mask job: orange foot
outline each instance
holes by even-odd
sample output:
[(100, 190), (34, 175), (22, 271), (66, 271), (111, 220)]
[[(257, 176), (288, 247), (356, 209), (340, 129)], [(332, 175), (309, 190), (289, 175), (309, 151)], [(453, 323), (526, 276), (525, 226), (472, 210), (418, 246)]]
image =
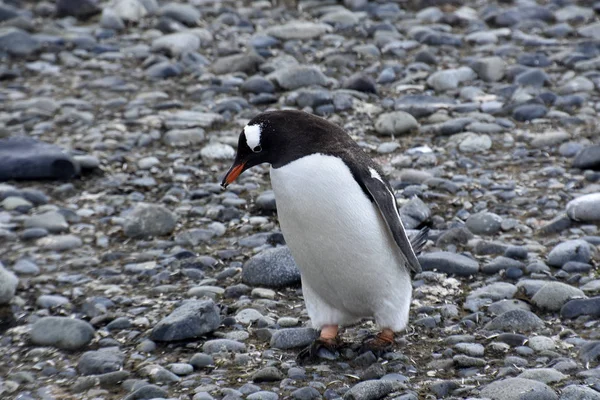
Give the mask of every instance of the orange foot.
[(335, 360), (339, 355), (337, 349), (341, 348), (342, 343), (338, 336), (338, 325), (329, 325), (323, 327), (320, 334), (320, 337), (318, 338), (306, 348), (299, 352), (297, 359), (299, 363), (304, 363), (318, 360), (319, 359), (324, 359)]
[(385, 328), (380, 332), (377, 335), (369, 337), (363, 341), (359, 351), (360, 354), (370, 351), (372, 351), (375, 355), (379, 356), (386, 352), (391, 350), (394, 343), (395, 333), (390, 329)]

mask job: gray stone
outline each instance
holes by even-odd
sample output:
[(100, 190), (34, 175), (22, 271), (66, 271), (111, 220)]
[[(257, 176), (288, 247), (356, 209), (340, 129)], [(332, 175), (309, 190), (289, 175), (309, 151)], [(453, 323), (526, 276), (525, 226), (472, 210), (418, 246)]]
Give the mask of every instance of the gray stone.
[(192, 357), (191, 356), (190, 363), (193, 367), (197, 369), (204, 368), (214, 365), (214, 360), (212, 356), (204, 353), (196, 353)]
[(527, 345), (535, 351), (539, 352), (549, 350), (554, 350), (556, 346), (555, 341), (551, 338), (544, 336), (533, 336), (528, 339)]
[(588, 315), (594, 317), (600, 317), (600, 296), (587, 299), (576, 299), (568, 301), (561, 309), (560, 313), (563, 318), (571, 319), (576, 318), (581, 315)]
[(246, 348), (245, 344), (234, 340), (224, 339), (213, 339), (205, 342), (202, 348), (204, 353), (211, 354), (221, 352), (231, 352), (238, 353), (245, 352)]
[(123, 400), (145, 400), (167, 398), (168, 396), (168, 391), (158, 386), (150, 384), (147, 384), (138, 388), (131, 393), (124, 397), (123, 396)]
[(423, 201), (417, 197), (414, 197), (406, 203), (400, 208), (399, 213), (405, 229), (415, 229), (430, 219), (431, 215), (431, 211), (427, 205)]
[(392, 392), (402, 387), (402, 384), (396, 381), (388, 380), (366, 380), (368, 381), (361, 382), (355, 385), (348, 391), (344, 394), (343, 399), (346, 400), (375, 400), (383, 398)]
[(37, 298), (36, 303), (39, 307), (44, 308), (50, 308), (59, 307), (70, 303), (69, 299), (63, 296), (57, 295), (42, 295)]
[(201, 18), (201, 14), (197, 8), (190, 4), (184, 4), (172, 2), (161, 7), (160, 12), (161, 15), (168, 17), (186, 25), (191, 26), (197, 25)]
[[(119, 18), (125, 21), (138, 22), (149, 13), (146, 8), (143, 3), (138, 0), (115, 0), (112, 5), (114, 12)], [(107, 9), (106, 7), (103, 11), (103, 16), (104, 18), (104, 13)]]
[(486, 57), (477, 60), (471, 65), (472, 69), (476, 72), (483, 81), (488, 82), (496, 82), (501, 80), (504, 76), (506, 68), (506, 63), (502, 57), (496, 56)]
[(192, 129), (177, 129), (169, 130), (164, 136), (162, 140), (166, 145), (174, 147), (184, 147), (196, 145), (203, 142), (205, 139), (205, 133), (203, 129), (199, 128)]
[(560, 372), (552, 368), (537, 368), (526, 370), (516, 377), (518, 378), (529, 379), (541, 382), (546, 384), (551, 383), (559, 382), (567, 378), (567, 376)]
[(600, 400), (600, 392), (597, 391), (587, 386), (574, 385), (570, 385), (563, 388), (561, 392), (560, 400)]
[(313, 85), (325, 86), (328, 82), (327, 78), (323, 73), (319, 67), (308, 65), (298, 65), (296, 66), (291, 66), (285, 69), (278, 70), (268, 75), (267, 78), (273, 80), (282, 88), (286, 90), (292, 90)]
[(577, 153), (573, 162), (573, 168), (585, 169), (600, 170), (600, 145), (594, 145), (583, 148), (580, 152)]
[(253, 286), (276, 287), (284, 287), (296, 285), (300, 283), (300, 271), (295, 263), (287, 246), (283, 246), (275, 248), (264, 250), (247, 261), (242, 270), (242, 281), (247, 284)]
[(211, 67), (214, 73), (218, 75), (228, 74), (236, 72), (243, 72), (249, 74), (255, 73), (260, 65), (266, 60), (255, 52), (251, 52), (246, 54), (237, 54), (218, 58)]
[(560, 130), (556, 131), (545, 132), (541, 134), (535, 136), (533, 140), (531, 141), (531, 145), (537, 148), (542, 148), (550, 146), (554, 146), (559, 144), (569, 139), (570, 137), (569, 133), (564, 131)]
[(576, 198), (567, 203), (566, 210), (568, 217), (576, 221), (585, 222), (596, 222), (600, 221), (600, 193), (591, 193)]
[(501, 230), (502, 217), (496, 214), (488, 212), (482, 212), (475, 214), (473, 214), (467, 219), (466, 224), (467, 228), (473, 233), (479, 235), (493, 235)]
[(375, 123), (375, 128), (376, 132), (382, 135), (402, 135), (412, 133), (418, 131), (419, 126), (420, 126), (416, 119), (409, 113), (402, 111), (394, 111), (387, 113), (381, 114), (377, 119)]
[(259, 370), (255, 372), (252, 376), (252, 381), (257, 383), (266, 382), (274, 382), (279, 381), (285, 378), (285, 376), (280, 370), (275, 367), (271, 366), (272, 367), (266, 367)]
[(552, 249), (548, 255), (548, 265), (556, 267), (561, 267), (566, 263), (570, 261), (585, 263), (589, 263), (591, 259), (592, 253), (591, 245), (587, 242), (583, 240), (571, 240), (559, 244)]
[(7, 304), (10, 302), (15, 295), (16, 291), (19, 281), (15, 274), (9, 270), (5, 269), (0, 261), (0, 305)]
[(271, 347), (285, 350), (294, 348), (305, 347), (312, 343), (318, 336), (316, 331), (311, 328), (288, 328), (286, 329), (281, 329), (274, 332), (271, 338), (270, 345)]
[(211, 143), (201, 149), (200, 154), (203, 158), (209, 161), (216, 160), (226, 161), (224, 160), (233, 160), (235, 156), (235, 150), (230, 145), (222, 143), (214, 142), (216, 143)]
[(508, 332), (514, 331), (516, 332), (531, 331), (543, 328), (545, 323), (538, 317), (530, 311), (517, 309), (515, 310), (508, 311), (496, 317), (485, 326), (485, 329), (490, 330), (496, 330)]
[(114, 348), (106, 348), (96, 351), (89, 351), (84, 353), (79, 359), (77, 366), (77, 370), (83, 375), (94, 375), (105, 374), (110, 372), (119, 371), (122, 367), (125, 356), (119, 351)]
[(159, 341), (175, 341), (199, 337), (208, 333), (212, 332), (218, 328), (220, 324), (220, 317), (218, 308), (212, 300), (204, 300), (200, 301), (188, 301), (176, 309), (168, 316), (164, 318), (153, 328), (150, 336), (152, 340)]
[(279, 397), (276, 393), (268, 391), (258, 391), (251, 394), (246, 397), (247, 400), (277, 400), (280, 398)]
[(461, 68), (438, 71), (429, 76), (426, 83), (431, 87), (440, 92), (458, 88), (459, 84), (467, 81), (474, 80), (477, 76), (475, 72), (469, 67), (459, 67)]
[(36, 52), (40, 47), (40, 43), (27, 32), (18, 28), (8, 27), (0, 28), (0, 51), (3, 51), (13, 56), (22, 57), (28, 56)]
[(479, 263), (475, 260), (459, 254), (447, 252), (434, 252), (424, 254), (418, 257), (423, 270), (426, 271), (431, 271), (436, 270), (450, 275), (467, 276), (476, 274), (479, 270)]
[(74, 235), (55, 235), (51, 236), (44, 237), (36, 241), (37, 246), (41, 248), (46, 250), (57, 251), (66, 251), (75, 249), (80, 247), (83, 245), (83, 241), (78, 237)]
[(489, 150), (492, 146), (492, 141), (488, 134), (477, 134), (470, 132), (466, 132), (455, 136), (460, 136), (460, 141), (458, 147), (461, 152), (470, 153), (474, 153), (483, 152)]
[(49, 211), (42, 214), (33, 215), (26, 220), (24, 224), (25, 228), (42, 228), (52, 233), (58, 233), (68, 231), (69, 225), (66, 220), (64, 216), (58, 212), (54, 211)]
[(264, 33), (273, 37), (283, 40), (308, 40), (322, 35), (331, 30), (330, 26), (326, 24), (309, 22), (307, 21), (291, 21), (283, 25), (272, 26), (266, 29)]
[(155, 204), (143, 203), (138, 203), (135, 207), (126, 217), (125, 222), (123, 226), (123, 230), (126, 236), (132, 238), (145, 238), (170, 234), (175, 229), (177, 221), (177, 216), (164, 206)]
[(77, 350), (89, 344), (94, 337), (95, 331), (93, 327), (88, 323), (84, 321), (76, 319), (64, 317), (43, 317), (33, 324), (31, 330), (31, 340), (34, 344), (44, 346), (51, 346), (62, 349), (71, 350)]
[(481, 397), (493, 400), (558, 400), (558, 397), (554, 391), (544, 383), (532, 380), (520, 378), (507, 378), (509, 379), (498, 380), (486, 385), (480, 392)]
[(121, 31), (125, 29), (125, 24), (121, 17), (114, 10), (107, 7), (103, 9), (102, 15), (100, 21), (100, 26), (106, 29), (116, 30), (117, 31)]
[(564, 283), (555, 281), (546, 283), (540, 290), (538, 290), (531, 300), (533, 304), (542, 309), (553, 311), (559, 311), (565, 303), (574, 298), (581, 298), (585, 297), (583, 291), (579, 289)]
[(185, 52), (189, 52), (198, 50), (202, 40), (195, 34), (187, 32), (177, 32), (157, 37), (152, 43), (152, 51), (165, 52), (172, 56), (178, 56)]

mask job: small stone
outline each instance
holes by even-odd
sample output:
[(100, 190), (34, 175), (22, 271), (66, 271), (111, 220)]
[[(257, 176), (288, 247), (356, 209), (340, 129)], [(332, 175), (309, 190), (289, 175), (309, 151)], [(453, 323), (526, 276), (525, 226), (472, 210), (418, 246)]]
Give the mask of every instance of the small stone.
[(123, 226), (123, 230), (126, 236), (133, 238), (143, 238), (166, 235), (172, 232), (175, 228), (177, 221), (177, 216), (164, 206), (160, 205), (145, 203), (138, 203), (135, 207), (127, 216)]
[(576, 318), (581, 315), (588, 315), (594, 317), (600, 317), (600, 296), (587, 299), (576, 299), (568, 301), (561, 309), (560, 313), (563, 318), (571, 319)]
[(513, 331), (521, 332), (524, 331), (531, 331), (543, 328), (545, 323), (538, 317), (530, 311), (517, 309), (515, 310), (508, 311), (496, 317), (485, 326), (486, 330)]
[(152, 50), (156, 52), (164, 52), (172, 56), (178, 56), (185, 52), (195, 51), (199, 49), (201, 42), (200, 38), (195, 34), (187, 32), (177, 32), (157, 37), (152, 43)]
[(201, 149), (200, 154), (203, 159), (210, 160), (221, 160), (223, 161), (228, 160), (232, 160), (235, 156), (235, 150), (230, 145), (222, 143), (211, 143)]
[(531, 300), (537, 307), (551, 311), (559, 311), (565, 303), (574, 298), (581, 298), (585, 297), (584, 293), (579, 289), (561, 282), (548, 282), (538, 290)]
[(480, 392), (481, 397), (488, 398), (495, 400), (512, 400), (525, 399), (522, 393), (536, 393), (530, 397), (528, 395), (527, 398), (535, 399), (554, 400), (558, 400), (558, 397), (554, 391), (544, 383), (533, 380), (520, 378), (507, 378), (509, 379), (498, 380), (486, 385)]
[(591, 247), (589, 243), (583, 240), (571, 240), (558, 244), (548, 255), (548, 265), (556, 267), (561, 267), (569, 261), (574, 261), (584, 263), (589, 263), (591, 259)]
[(214, 361), (213, 357), (207, 354), (203, 353), (197, 353), (192, 356), (190, 360), (190, 364), (195, 368), (197, 369), (204, 368), (214, 365)]
[(395, 111), (393, 112), (381, 114), (377, 119), (375, 123), (375, 129), (379, 134), (391, 136), (394, 135), (402, 135), (417, 131), (419, 127), (419, 124), (415, 118), (410, 114), (403, 111)]
[(469, 230), (475, 234), (482, 235), (492, 235), (500, 231), (501, 229), (502, 218), (496, 214), (488, 212), (481, 212), (476, 214), (472, 214), (466, 221), (466, 225)]
[(587, 386), (571, 385), (561, 388), (561, 400), (600, 400), (600, 392), (597, 391)]
[(575, 157), (573, 164), (573, 168), (584, 169), (600, 170), (600, 145), (594, 145), (586, 147), (579, 152)]
[(552, 368), (538, 368), (534, 369), (530, 369), (526, 370), (517, 376), (517, 378), (528, 379), (541, 382), (546, 384), (551, 383), (559, 382), (567, 378), (567, 376), (560, 372)]
[(193, 26), (197, 25), (201, 18), (201, 14), (196, 7), (190, 4), (184, 4), (172, 2), (161, 7), (160, 12), (161, 15), (170, 18), (188, 26)]
[[(277, 400), (280, 398), (279, 397), (276, 393), (267, 391), (258, 391), (251, 394), (246, 397), (247, 400)], [(293, 397), (293, 392), (292, 395)]]
[(358, 73), (349, 77), (345, 80), (343, 84), (343, 88), (353, 90), (355, 90), (360, 92), (376, 94), (377, 90), (376, 82), (369, 76), (362, 73)]
[(600, 221), (600, 193), (591, 193), (576, 198), (567, 203), (566, 212), (570, 219), (581, 222), (595, 222)]
[(15, 295), (16, 291), (19, 281), (14, 273), (4, 268), (0, 261), (0, 305), (8, 304), (12, 299)]
[(89, 351), (84, 353), (79, 359), (77, 366), (77, 370), (83, 375), (97, 375), (117, 371), (121, 369), (125, 358), (123, 354), (113, 348), (107, 348), (96, 351)]
[(256, 383), (269, 382), (274, 382), (279, 381), (285, 378), (284, 374), (280, 370), (275, 367), (266, 367), (261, 369), (254, 373), (252, 377), (252, 381)]
[(318, 336), (315, 330), (311, 328), (289, 328), (285, 329), (281, 329), (274, 332), (271, 338), (270, 346), (273, 348), (283, 349), (283, 350), (302, 347), (305, 347), (312, 343)]
[(242, 272), (242, 281), (251, 286), (257, 286), (272, 287), (276, 288), (296, 285), (300, 283), (300, 273), (286, 245), (274, 248), (265, 250), (252, 257), (244, 266)]
[(75, 17), (79, 19), (84, 20), (89, 18), (101, 12), (101, 10), (94, 0), (57, 0), (56, 5), (56, 14), (58, 17), (71, 16)]
[(424, 271), (431, 271), (436, 270), (450, 275), (467, 276), (476, 274), (479, 270), (479, 263), (472, 259), (459, 254), (447, 252), (434, 252), (424, 254), (418, 257), (420, 263)]
[(74, 235), (54, 235), (41, 238), (36, 243), (40, 248), (53, 251), (66, 251), (75, 249), (81, 247), (83, 244), (82, 240), (78, 237)]
[(556, 345), (553, 339), (548, 337), (542, 336), (533, 336), (528, 339), (527, 345), (534, 350), (538, 352), (549, 350), (555, 350)]
[(84, 321), (76, 319), (64, 317), (43, 317), (33, 324), (31, 330), (31, 341), (35, 344), (45, 346), (53, 346), (61, 349), (72, 350), (77, 350), (89, 344), (94, 337), (95, 331), (93, 327), (88, 323)]
[(501, 80), (504, 76), (506, 68), (506, 63), (503, 58), (496, 56), (486, 57), (479, 59), (473, 63), (472, 67), (474, 71), (478, 74), (481, 79), (486, 82), (497, 82)]
[(518, 121), (523, 122), (544, 117), (547, 114), (548, 110), (544, 105), (538, 104), (525, 104), (519, 106), (514, 109), (513, 114), (513, 118)]
[(278, 70), (266, 77), (273, 80), (282, 88), (286, 90), (292, 90), (313, 85), (325, 86), (328, 80), (319, 67), (315, 66), (301, 65), (291, 66), (288, 68)]
[(158, 386), (150, 384), (145, 384), (147, 385), (142, 386), (135, 390), (131, 393), (124, 397), (123, 396), (123, 400), (141, 400), (160, 399), (168, 397), (168, 392), (164, 389)]
[(24, 224), (25, 228), (42, 228), (52, 233), (58, 233), (66, 231), (69, 229), (69, 225), (66, 220), (64, 216), (58, 212), (50, 211), (45, 213), (32, 216), (26, 220)]
[[(143, 3), (138, 0), (117, 0), (113, 6), (115, 14), (121, 19), (125, 21), (138, 22), (149, 13), (146, 8)], [(106, 7), (103, 11), (107, 11)], [(103, 15), (104, 18), (104, 12)]]
[(246, 348), (245, 344), (234, 340), (224, 339), (213, 339), (205, 342), (202, 348), (205, 354), (212, 354), (220, 352), (229, 352), (238, 353), (245, 352)]
[[(203, 129), (199, 128), (193, 129), (176, 129), (168, 131), (163, 137), (163, 141), (166, 145), (174, 147), (184, 147), (196, 145), (202, 143), (205, 139), (205, 133)], [(152, 156), (147, 158), (153, 158)]]
[(188, 301), (176, 309), (168, 316), (162, 319), (153, 329), (150, 336), (152, 340), (168, 342), (198, 337), (216, 330), (220, 324), (220, 317), (218, 309), (212, 300), (203, 300), (201, 301)]
[(477, 134), (469, 132), (465, 132), (462, 136), (458, 147), (460, 151), (468, 153), (472, 153), (483, 152), (489, 150), (492, 146), (492, 141), (488, 134)]
[(344, 394), (343, 399), (346, 400), (375, 400), (383, 398), (393, 391), (397, 390), (402, 386), (399, 382), (388, 380), (366, 380), (368, 381), (361, 382), (353, 386), (349, 391)]
[(330, 25), (303, 21), (291, 21), (283, 25), (276, 25), (266, 29), (264, 33), (270, 36), (283, 40), (307, 40), (318, 37), (331, 30)]

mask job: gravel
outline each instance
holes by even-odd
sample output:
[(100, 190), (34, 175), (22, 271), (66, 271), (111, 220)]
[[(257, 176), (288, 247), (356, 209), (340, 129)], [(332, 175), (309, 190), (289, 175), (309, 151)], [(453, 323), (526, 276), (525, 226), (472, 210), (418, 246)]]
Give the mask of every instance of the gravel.
[[(210, 399), (418, 398), (598, 398), (599, 337), (600, 185), (598, 6), (595, 2), (535, 1), (426, 1), (236, 2), (149, 0), (7, 1), (0, 4), (0, 318), (1, 398)], [(255, 166), (224, 190), (219, 185), (234, 157), (240, 132), (261, 111), (284, 108), (305, 110), (343, 127), (380, 166), (390, 182), (409, 236), (427, 225), (430, 238), (419, 256), (424, 270), (414, 276), (409, 322), (387, 354), (359, 353), (361, 341), (380, 329), (368, 320), (339, 330), (346, 345), (327, 359), (299, 366), (297, 353), (317, 335), (305, 311), (298, 271), (278, 224), (268, 166)]]

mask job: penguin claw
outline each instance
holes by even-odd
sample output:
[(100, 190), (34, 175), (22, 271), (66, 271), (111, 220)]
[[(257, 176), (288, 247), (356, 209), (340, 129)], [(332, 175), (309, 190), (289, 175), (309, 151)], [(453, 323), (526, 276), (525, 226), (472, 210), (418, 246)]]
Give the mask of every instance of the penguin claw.
[(337, 338), (332, 340), (326, 340), (319, 338), (298, 353), (297, 360), (301, 365), (310, 362), (314, 362), (320, 359), (331, 360), (329, 361), (339, 358), (339, 354), (338, 350), (342, 344)]
[(378, 335), (370, 335), (362, 342), (357, 354), (362, 354), (371, 351), (375, 356), (379, 357), (388, 352), (392, 350), (393, 346), (393, 342), (388, 341), (383, 339)]

